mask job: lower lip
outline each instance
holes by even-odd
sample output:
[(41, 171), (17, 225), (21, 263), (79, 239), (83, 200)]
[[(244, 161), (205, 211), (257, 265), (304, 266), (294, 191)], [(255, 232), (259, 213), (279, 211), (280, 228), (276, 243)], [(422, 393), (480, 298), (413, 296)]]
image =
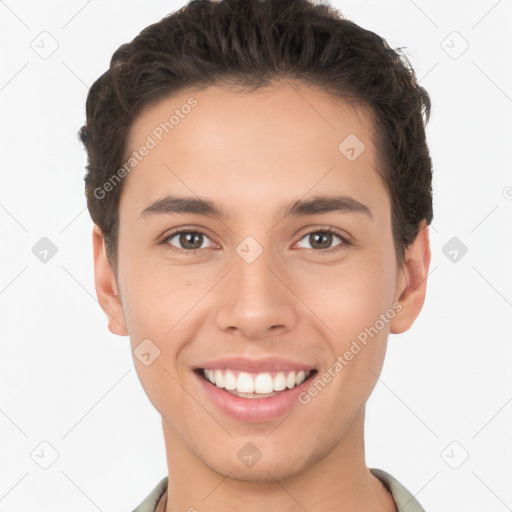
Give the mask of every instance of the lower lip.
[(256, 423), (270, 421), (278, 419), (291, 411), (293, 407), (298, 405), (298, 396), (304, 389), (310, 385), (312, 375), (298, 386), (291, 389), (284, 390), (271, 397), (265, 398), (244, 398), (233, 395), (225, 390), (218, 388), (204, 378), (196, 371), (195, 373), (208, 397), (218, 408), (226, 414), (240, 421)]

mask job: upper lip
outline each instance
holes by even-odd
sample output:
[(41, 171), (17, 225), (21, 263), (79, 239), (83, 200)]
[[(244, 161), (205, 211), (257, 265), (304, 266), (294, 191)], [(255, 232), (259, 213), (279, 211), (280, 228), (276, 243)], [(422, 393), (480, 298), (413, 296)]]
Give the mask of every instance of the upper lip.
[(299, 362), (289, 359), (274, 356), (270, 357), (251, 358), (247, 357), (234, 357), (232, 356), (206, 361), (196, 366), (196, 369), (227, 369), (258, 373), (276, 371), (306, 371), (315, 369), (312, 365)]

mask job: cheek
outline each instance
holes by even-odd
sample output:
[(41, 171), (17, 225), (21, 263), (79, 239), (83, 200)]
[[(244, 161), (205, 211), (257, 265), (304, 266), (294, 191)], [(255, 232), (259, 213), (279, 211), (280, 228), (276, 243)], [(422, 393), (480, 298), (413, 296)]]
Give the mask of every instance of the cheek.
[(122, 277), (122, 289), (123, 309), (128, 330), (134, 344), (139, 339), (150, 338), (163, 347), (165, 343), (173, 333), (174, 326), (181, 328), (193, 314), (193, 309), (207, 293), (215, 279), (212, 271), (201, 270), (197, 267), (171, 267), (165, 264), (147, 265), (133, 258), (130, 262), (126, 261), (126, 270)]
[[(148, 398), (156, 409), (160, 411), (167, 409), (170, 400), (175, 406), (185, 399), (182, 395), (182, 389), (177, 382), (183, 381), (181, 352), (191, 339), (190, 332), (194, 332), (189, 323), (194, 320), (194, 314), (201, 308), (194, 309), (211, 286), (206, 276), (196, 275), (190, 270), (172, 268), (161, 266), (138, 266), (136, 261), (132, 260), (129, 265), (125, 266), (126, 271), (122, 277), (122, 289), (123, 309), (129, 334), (136, 372)], [(140, 352), (148, 352), (148, 343), (150, 339), (149, 352), (155, 351), (159, 355), (147, 366), (136, 356)]]
[(384, 266), (360, 262), (356, 264), (349, 264), (333, 268), (318, 268), (302, 274), (293, 287), (297, 294), (303, 301), (327, 327), (330, 333), (329, 337), (336, 340), (337, 348), (342, 348), (347, 340), (357, 336), (361, 330), (374, 324), (381, 313), (385, 312), (391, 305), (394, 290), (393, 285), (393, 276), (384, 272)]
[[(137, 373), (147, 395), (157, 410), (163, 410), (171, 398), (174, 404), (183, 399), (182, 390), (176, 382), (188, 378), (185, 358), (188, 346), (198, 338), (198, 333), (205, 323), (203, 318), (210, 313), (208, 303), (212, 296), (208, 293), (226, 270), (214, 264), (196, 264), (186, 261), (180, 264), (178, 258), (170, 259), (160, 248), (140, 249), (141, 243), (136, 243), (135, 237), (120, 237), (119, 261), (120, 283), (124, 315), (129, 335)], [(148, 368), (137, 360), (137, 348), (146, 338), (155, 343), (160, 355)]]
[[(355, 265), (322, 278), (319, 274), (314, 280), (309, 278), (302, 284), (315, 283), (314, 293), (310, 291), (306, 302), (321, 320), (316, 324), (328, 327), (324, 331), (327, 350), (324, 358), (324, 365), (319, 371), (317, 379), (321, 381), (310, 390), (314, 397), (319, 389), (322, 397), (316, 404), (318, 414), (330, 415), (333, 425), (343, 424), (347, 417), (352, 417), (364, 404), (373, 390), (384, 361), (389, 330), (390, 312), (392, 296), (389, 281), (373, 266), (368, 267)], [(336, 404), (336, 413), (332, 409), (332, 403)]]
[[(364, 404), (375, 384), (382, 367), (385, 355), (390, 321), (394, 315), (392, 307), (395, 277), (389, 266), (390, 259), (375, 253), (333, 269), (328, 273), (324, 267), (314, 275), (310, 274), (302, 279), (300, 288), (307, 297), (304, 301), (321, 320), (317, 325), (328, 326), (323, 330), (330, 354), (325, 359), (324, 378), (319, 374), (320, 379), (334, 383), (326, 385), (329, 389), (322, 403), (336, 402), (340, 407), (340, 411), (353, 411)], [(340, 412), (340, 421), (344, 415)]]

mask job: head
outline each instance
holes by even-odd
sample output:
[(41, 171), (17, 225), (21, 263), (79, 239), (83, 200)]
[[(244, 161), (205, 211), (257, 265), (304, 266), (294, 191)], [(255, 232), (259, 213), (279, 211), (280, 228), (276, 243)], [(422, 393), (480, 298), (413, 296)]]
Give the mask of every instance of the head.
[[(135, 352), (144, 339), (155, 359), (147, 366), (135, 357), (138, 374), (150, 400), (162, 415), (166, 436), (215, 471), (227, 474), (235, 470), (245, 479), (267, 479), (269, 469), (284, 477), (320, 461), (347, 437), (360, 414), (381, 370), (388, 334), (406, 331), (422, 309), (430, 256), (427, 230), (432, 218), (432, 168), (424, 130), (431, 108), (428, 94), (417, 82), (408, 61), (377, 35), (352, 23), (331, 7), (302, 0), (223, 1), (195, 1), (146, 29), (114, 53), (109, 69), (92, 86), (87, 99), (87, 121), (79, 132), (88, 154), (85, 195), (94, 225), (96, 291), (113, 333), (129, 336)], [(300, 405), (271, 436), (279, 421), (238, 420), (222, 413), (203, 394), (200, 370), (211, 361), (232, 355), (255, 360), (274, 356), (312, 367), (309, 387), (329, 373), (328, 385), (304, 388)], [(263, 464), (250, 468), (241, 466), (237, 451), (249, 441), (261, 449)]]

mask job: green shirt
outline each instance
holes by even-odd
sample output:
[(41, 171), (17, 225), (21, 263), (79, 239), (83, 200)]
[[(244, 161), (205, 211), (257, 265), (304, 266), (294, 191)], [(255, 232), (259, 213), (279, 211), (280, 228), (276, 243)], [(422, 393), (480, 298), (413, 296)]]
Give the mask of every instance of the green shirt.
[[(371, 473), (376, 477), (380, 479), (392, 495), (399, 512), (425, 512), (423, 508), (411, 493), (391, 475), (380, 469), (370, 468)], [(163, 499), (157, 511), (157, 507), (162, 498), (166, 493), (168, 481), (167, 476), (162, 479), (144, 500), (133, 512), (163, 512), (164, 510), (164, 502)]]

